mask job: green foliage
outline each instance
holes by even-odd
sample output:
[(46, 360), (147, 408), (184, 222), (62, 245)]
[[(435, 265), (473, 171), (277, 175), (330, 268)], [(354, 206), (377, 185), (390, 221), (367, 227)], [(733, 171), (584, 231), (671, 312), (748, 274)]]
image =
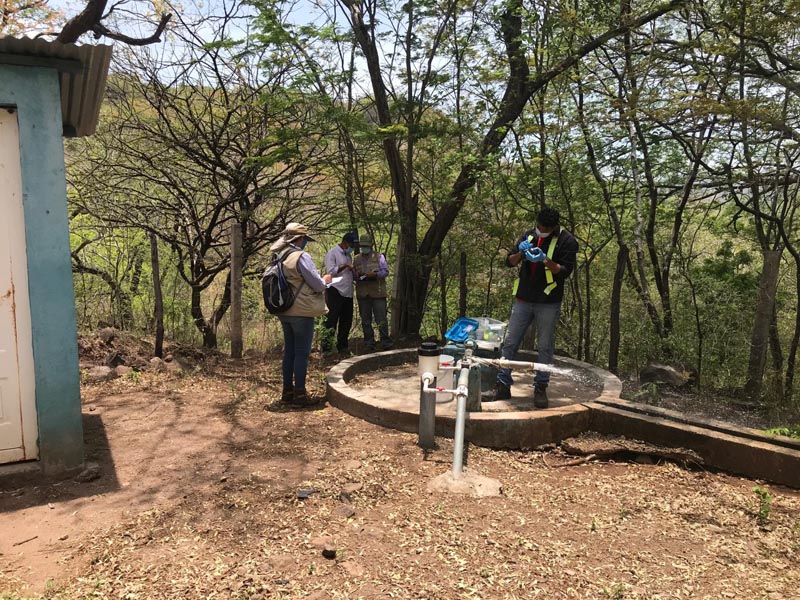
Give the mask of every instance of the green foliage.
[(764, 430), (766, 434), (771, 435), (790, 437), (800, 439), (800, 424), (794, 424), (796, 425), (791, 425)]
[(625, 597), (625, 586), (622, 584), (616, 584), (610, 588), (603, 588), (603, 592), (606, 598), (613, 600), (623, 600)]
[(757, 518), (759, 524), (764, 525), (768, 523), (771, 515), (772, 505), (774, 498), (768, 490), (760, 486), (756, 486), (751, 489), (756, 495), (758, 501)]

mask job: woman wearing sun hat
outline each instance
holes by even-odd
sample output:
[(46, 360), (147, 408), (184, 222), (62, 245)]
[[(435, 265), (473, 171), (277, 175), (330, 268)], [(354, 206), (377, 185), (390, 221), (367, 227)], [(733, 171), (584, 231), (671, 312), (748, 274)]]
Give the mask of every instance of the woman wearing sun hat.
[(306, 388), (306, 380), (308, 361), (312, 346), (316, 317), (324, 315), (327, 311), (325, 301), (324, 292), (332, 277), (328, 274), (321, 276), (312, 258), (304, 249), (309, 241), (316, 241), (309, 234), (305, 225), (294, 222), (288, 224), (279, 239), (270, 248), (270, 252), (283, 256), (283, 265), (284, 273), (296, 295), (294, 302), (290, 308), (278, 316), (282, 326), (284, 339), (284, 354), (282, 366), (283, 389), (280, 401), (302, 406), (315, 405), (319, 400), (309, 397)]

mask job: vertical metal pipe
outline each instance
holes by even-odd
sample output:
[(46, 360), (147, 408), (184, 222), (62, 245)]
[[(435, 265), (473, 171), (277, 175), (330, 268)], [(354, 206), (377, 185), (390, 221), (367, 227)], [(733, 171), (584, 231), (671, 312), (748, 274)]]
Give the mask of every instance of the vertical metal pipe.
[(469, 366), (461, 369), (459, 374), (456, 398), (456, 419), (454, 437), (453, 477), (458, 478), (462, 475), (463, 467), (464, 435), (466, 415), (466, 407), (469, 378)]
[[(436, 379), (434, 375), (437, 371), (441, 352), (437, 344), (433, 342), (423, 342), (418, 350), (418, 358), (419, 362), (418, 371), (421, 379), (419, 413), (419, 430), (418, 445), (425, 449), (435, 449), (435, 394), (423, 391), (427, 384), (432, 387), (436, 387)], [(431, 380), (426, 382), (426, 378), (430, 376)]]
[[(435, 439), (435, 394), (422, 391), (425, 386), (425, 381), (423, 380), (420, 386), (420, 396), (418, 445), (422, 448), (431, 450), (436, 448)], [(431, 388), (437, 385), (435, 377), (430, 384)]]

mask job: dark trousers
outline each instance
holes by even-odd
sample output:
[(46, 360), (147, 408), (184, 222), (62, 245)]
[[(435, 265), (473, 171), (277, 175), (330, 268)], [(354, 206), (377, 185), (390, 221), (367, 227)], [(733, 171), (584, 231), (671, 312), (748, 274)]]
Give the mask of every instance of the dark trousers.
[(353, 320), (353, 297), (344, 297), (336, 288), (331, 287), (326, 290), (326, 303), (329, 311), (324, 322), (324, 326), (327, 331), (322, 340), (321, 347), (323, 352), (330, 351), (334, 337), (336, 338), (336, 346), (339, 351), (347, 350), (348, 346), (348, 339)]
[(278, 316), (282, 325), (284, 340), (284, 355), (282, 363), (282, 379), (284, 389), (293, 387), (305, 390), (309, 355), (312, 347), (315, 321), (313, 317), (291, 316)]

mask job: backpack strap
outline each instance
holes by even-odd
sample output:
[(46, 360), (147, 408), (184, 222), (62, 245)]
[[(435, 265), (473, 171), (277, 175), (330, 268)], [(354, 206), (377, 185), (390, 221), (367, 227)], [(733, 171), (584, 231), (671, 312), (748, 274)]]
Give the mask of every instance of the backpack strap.
[[(276, 253), (273, 259), (275, 261), (280, 261), (282, 266), (286, 259), (294, 253), (297, 252), (304, 252), (301, 249), (290, 246), (283, 250), (280, 254)], [(305, 279), (301, 276), (301, 283), (295, 293), (295, 297), (299, 296), (300, 293), (306, 283)], [(287, 286), (290, 286), (288, 279), (286, 281)]]

